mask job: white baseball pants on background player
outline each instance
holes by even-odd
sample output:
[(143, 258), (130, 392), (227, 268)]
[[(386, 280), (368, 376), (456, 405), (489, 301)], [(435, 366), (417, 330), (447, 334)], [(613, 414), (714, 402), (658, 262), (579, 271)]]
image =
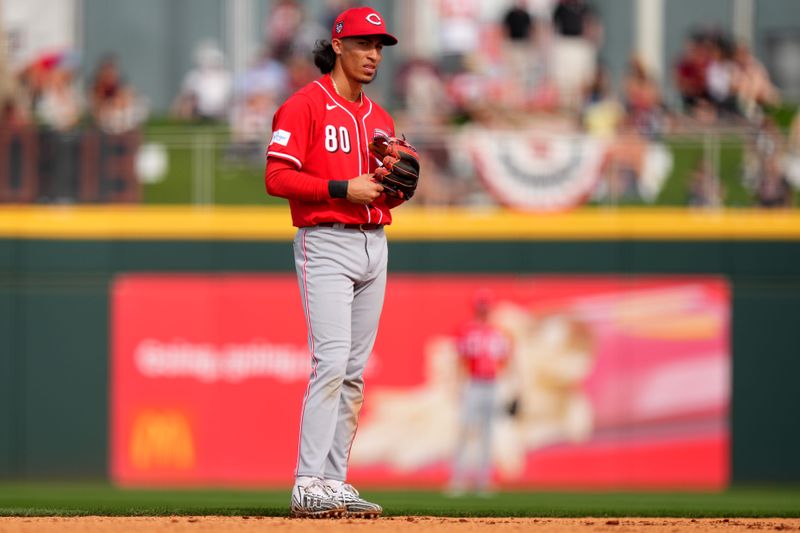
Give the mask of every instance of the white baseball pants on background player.
[(308, 331), (308, 340), (313, 367), (302, 408), (296, 476), (310, 476), (345, 482), (350, 449), (355, 435), (364, 389), (363, 373), (374, 344), (384, 298), (388, 254), (385, 234), (383, 228), (372, 230), (349, 229), (338, 223), (335, 227), (314, 226), (299, 229), (294, 240), (295, 263)]

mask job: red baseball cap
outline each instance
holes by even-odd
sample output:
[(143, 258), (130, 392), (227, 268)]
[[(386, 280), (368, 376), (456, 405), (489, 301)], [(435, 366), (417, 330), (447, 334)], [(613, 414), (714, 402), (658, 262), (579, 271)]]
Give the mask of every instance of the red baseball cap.
[(342, 12), (335, 20), (332, 30), (332, 38), (340, 38), (359, 36), (382, 36), (384, 45), (391, 46), (398, 43), (398, 39), (387, 32), (384, 19), (378, 12), (370, 7), (355, 7)]

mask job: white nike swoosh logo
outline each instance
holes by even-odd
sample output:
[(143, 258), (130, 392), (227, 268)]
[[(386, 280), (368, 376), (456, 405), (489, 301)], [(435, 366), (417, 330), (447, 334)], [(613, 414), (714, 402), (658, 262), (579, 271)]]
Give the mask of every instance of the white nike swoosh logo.
[(328, 110), (332, 110), (339, 106), (335, 105), (332, 105), (326, 104), (326, 109)]

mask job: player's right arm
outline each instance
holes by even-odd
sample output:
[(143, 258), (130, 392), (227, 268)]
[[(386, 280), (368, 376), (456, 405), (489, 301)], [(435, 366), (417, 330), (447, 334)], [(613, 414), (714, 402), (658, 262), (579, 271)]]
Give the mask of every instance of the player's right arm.
[(273, 118), (272, 137), (267, 149), (267, 162), (265, 172), (265, 186), (268, 194), (279, 197), (307, 201), (318, 201), (327, 197), (327, 185), (325, 181), (302, 171), (309, 149), (314, 123), (314, 117), (311, 101), (306, 97), (295, 95), (287, 100), (278, 110)]
[(330, 182), (312, 176), (297, 170), (295, 166), (288, 162), (276, 159), (268, 161), (265, 180), (266, 190), (269, 195), (283, 198), (310, 201), (318, 201), (329, 198), (342, 197), (353, 203), (367, 205), (376, 200), (382, 194), (383, 186), (373, 180), (374, 174), (363, 174), (349, 180), (342, 180), (342, 192), (338, 197), (336, 190), (331, 190)]

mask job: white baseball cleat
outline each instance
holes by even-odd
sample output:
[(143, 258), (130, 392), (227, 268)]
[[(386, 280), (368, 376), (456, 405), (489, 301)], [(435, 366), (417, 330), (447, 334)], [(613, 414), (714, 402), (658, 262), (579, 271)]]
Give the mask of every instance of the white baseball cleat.
[(321, 480), (317, 479), (304, 486), (299, 485), (295, 485), (292, 492), (290, 513), (292, 517), (305, 518), (335, 518), (343, 516), (346, 510), (345, 506), (342, 502), (341, 498), (334, 494)]
[(360, 497), (359, 493), (351, 484), (344, 483), (336, 489), (329, 487), (333, 494), (345, 507), (346, 510), (345, 517), (368, 518), (376, 518), (381, 515), (383, 510), (381, 506), (375, 503), (366, 500)]

